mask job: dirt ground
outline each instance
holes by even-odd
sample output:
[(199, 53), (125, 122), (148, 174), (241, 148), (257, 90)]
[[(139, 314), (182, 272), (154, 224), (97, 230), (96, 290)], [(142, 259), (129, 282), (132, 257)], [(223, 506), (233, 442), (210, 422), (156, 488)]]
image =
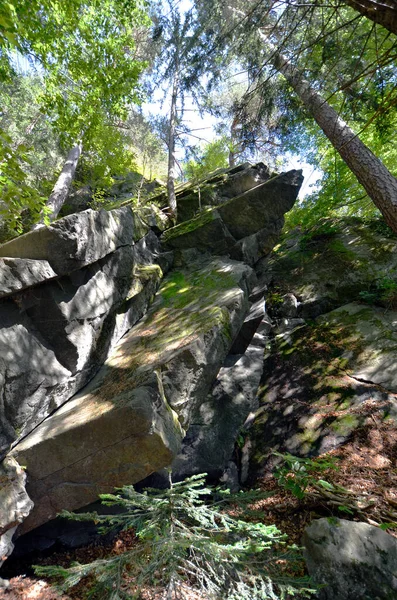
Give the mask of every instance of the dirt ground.
[[(341, 486), (349, 491), (346, 497), (346, 505), (353, 501), (358, 509), (351, 515), (342, 503), (342, 509), (327, 497), (318, 497), (316, 490), (308, 489), (304, 500), (299, 500), (279, 486), (275, 478), (270, 474), (264, 476), (256, 482), (256, 486), (273, 494), (253, 507), (263, 511), (263, 522), (270, 524), (276, 524), (279, 529), (288, 535), (288, 541), (299, 545), (304, 528), (315, 518), (332, 515), (353, 520), (365, 521), (371, 524), (395, 523), (386, 531), (397, 538), (397, 430), (393, 422), (385, 422), (373, 415), (364, 426), (357, 430), (347, 444), (328, 453), (337, 459), (338, 468), (321, 474), (321, 478), (334, 485)], [(68, 595), (58, 593), (48, 580), (20, 575), (12, 578), (8, 589), (0, 592), (0, 599), (5, 600), (84, 600), (90, 583), (86, 582), (69, 591)], [(115, 553), (120, 553), (138, 543), (132, 531), (120, 534), (109, 546), (90, 546), (71, 551), (53, 554), (49, 557), (37, 560), (38, 564), (50, 564), (68, 566), (72, 561), (87, 562)], [(142, 592), (142, 598), (146, 600), (158, 599), (162, 597), (162, 590), (154, 589)], [(191, 589), (185, 588), (185, 596), (191, 600), (199, 600), (199, 596)]]

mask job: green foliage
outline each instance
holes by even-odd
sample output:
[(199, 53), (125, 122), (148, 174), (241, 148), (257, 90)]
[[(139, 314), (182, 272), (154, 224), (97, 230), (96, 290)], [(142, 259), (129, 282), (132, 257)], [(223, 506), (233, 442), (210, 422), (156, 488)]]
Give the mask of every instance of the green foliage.
[(390, 529), (397, 529), (397, 523), (393, 522), (388, 522), (386, 523), (381, 523), (379, 526), (380, 529), (386, 531)]
[[(112, 120), (124, 117), (128, 103), (141, 101), (138, 79), (146, 64), (138, 55), (138, 38), (149, 23), (144, 4), (137, 0), (72, 0), (66, 3), (32, 0), (11, 0), (0, 7), (0, 79), (5, 85), (1, 91), (2, 103), (0, 142), (0, 175), (1, 209), (8, 227), (15, 232), (21, 232), (26, 213), (30, 221), (38, 214), (56, 179), (60, 158), (79, 140), (83, 140), (83, 149), (88, 152), (83, 169), (90, 172), (96, 186), (109, 184), (111, 175), (125, 172), (127, 163), (131, 167), (133, 155), (119, 134), (111, 131)], [(29, 70), (30, 76), (16, 76), (16, 66), (21, 62)], [(43, 144), (37, 143), (41, 131)], [(35, 77), (31, 74), (36, 69), (39, 75)]]
[(191, 149), (191, 153), (194, 155), (194, 159), (190, 159), (186, 164), (184, 168), (184, 174), (187, 180), (199, 180), (215, 170), (228, 167), (229, 144), (226, 137), (223, 137), (207, 144), (202, 148), (197, 148)]
[(11, 60), (11, 47), (15, 48), (24, 56), (28, 56), (41, 66), (45, 83), (45, 87), (41, 99), (42, 111), (53, 116), (53, 124), (62, 136), (66, 147), (70, 147), (81, 137), (89, 139), (90, 129), (100, 119), (103, 111), (108, 115), (122, 115), (127, 102), (138, 100), (136, 83), (145, 63), (135, 57), (137, 29), (149, 24), (143, 5), (133, 0), (122, 1), (116, 0), (72, 0), (66, 3), (34, 0), (9, 1), (6, 17), (7, 23), (3, 32), (11, 33), (12, 39), (4, 42), (4, 48)]
[[(36, 574), (56, 577), (63, 580), (61, 590), (67, 590), (89, 574), (95, 576), (95, 583), (89, 595), (105, 599), (140, 598), (142, 589), (148, 586), (162, 586), (165, 598), (180, 598), (189, 597), (185, 587), (186, 582), (200, 593), (200, 597), (210, 599), (242, 600), (246, 598), (275, 600), (290, 597), (299, 591), (300, 597), (307, 597), (310, 591), (307, 580), (289, 577), (278, 561), (282, 558), (287, 562), (289, 573), (297, 557), (293, 548), (280, 551), (285, 538), (276, 527), (257, 522), (248, 522), (227, 512), (227, 506), (238, 504), (240, 508), (258, 498), (258, 492), (246, 492), (233, 496), (226, 491), (211, 488), (205, 484), (205, 473), (188, 478), (180, 483), (171, 483), (168, 490), (148, 489), (139, 494), (130, 486), (122, 488), (117, 495), (107, 494), (100, 497), (106, 506), (121, 506), (125, 511), (115, 515), (80, 514), (63, 514), (75, 520), (94, 520), (101, 525), (101, 531), (134, 529), (140, 542), (129, 551), (83, 565), (76, 563), (67, 569), (59, 567), (35, 567)], [(126, 586), (122, 577), (127, 574), (133, 577), (133, 588)]]
[(0, 189), (2, 192), (0, 206), (0, 215), (3, 219), (5, 227), (10, 231), (11, 236), (12, 232), (21, 233), (23, 230), (23, 213), (28, 207), (33, 212), (39, 212), (44, 200), (44, 199), (36, 189), (26, 183), (27, 177), (27, 169), (31, 164), (27, 152), (27, 148), (19, 148), (18, 154), (13, 148), (11, 137), (2, 130), (0, 130)]
[(308, 458), (299, 458), (288, 453), (284, 454), (273, 452), (273, 454), (283, 460), (284, 464), (276, 469), (274, 475), (280, 486), (290, 492), (299, 499), (305, 498), (307, 488), (314, 485), (319, 486), (325, 490), (333, 490), (334, 486), (325, 480), (319, 477), (320, 474), (330, 469), (337, 469), (336, 460), (329, 457), (321, 457), (312, 459)]
[(383, 276), (373, 282), (369, 289), (359, 292), (360, 299), (367, 304), (377, 304), (389, 309), (397, 307), (397, 280), (387, 276)]
[(135, 158), (135, 154), (130, 146), (130, 142), (125, 134), (118, 129), (113, 128), (104, 121), (98, 123), (93, 134), (89, 148), (83, 153), (78, 170), (78, 178), (81, 184), (90, 186), (99, 197), (104, 190), (110, 188), (114, 181), (114, 176), (123, 176), (128, 172), (136, 169)]
[(309, 229), (305, 230), (304, 234), (301, 236), (299, 244), (302, 249), (308, 248), (310, 245), (319, 241), (331, 238), (337, 234), (340, 230), (340, 229), (333, 220), (328, 218), (324, 218), (318, 222)]
[(157, 120), (151, 121), (147, 119), (139, 112), (135, 110), (130, 110), (127, 119), (126, 123), (129, 128), (128, 134), (127, 134), (136, 157), (136, 161), (138, 169), (146, 179), (150, 181), (156, 178), (161, 178), (166, 177), (167, 171), (167, 159), (166, 144), (162, 138), (157, 126)]

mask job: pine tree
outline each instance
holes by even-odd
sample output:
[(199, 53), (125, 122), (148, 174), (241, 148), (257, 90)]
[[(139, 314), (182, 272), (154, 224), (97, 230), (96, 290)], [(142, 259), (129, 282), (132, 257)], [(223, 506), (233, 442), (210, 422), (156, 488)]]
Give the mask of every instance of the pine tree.
[[(131, 486), (124, 487), (115, 494), (107, 494), (100, 497), (106, 506), (120, 506), (125, 510), (121, 514), (101, 515), (94, 513), (78, 514), (64, 513), (63, 515), (74, 520), (93, 520), (101, 525), (101, 532), (134, 529), (140, 543), (125, 553), (85, 564), (76, 563), (67, 569), (60, 567), (35, 567), (38, 575), (54, 576), (63, 580), (61, 590), (65, 591), (90, 574), (96, 578), (91, 593), (96, 598), (115, 600), (140, 598), (142, 589), (161, 585), (164, 599), (187, 598), (189, 590), (196, 590), (202, 599), (255, 600), (278, 600), (292, 596), (299, 591), (301, 599), (311, 594), (307, 579), (295, 579), (283, 572), (279, 564), (280, 559), (291, 567), (297, 558), (295, 548), (280, 549), (285, 543), (285, 536), (273, 525), (248, 521), (233, 516), (224, 509), (232, 503), (240, 508), (236, 509), (240, 515), (241, 507), (258, 498), (258, 492), (243, 492), (234, 496), (219, 489), (215, 490), (205, 484), (205, 474), (199, 474), (174, 484), (170, 479), (170, 487), (166, 490), (147, 489), (140, 494)], [(134, 589), (127, 589), (123, 577), (126, 573), (134, 578)]]

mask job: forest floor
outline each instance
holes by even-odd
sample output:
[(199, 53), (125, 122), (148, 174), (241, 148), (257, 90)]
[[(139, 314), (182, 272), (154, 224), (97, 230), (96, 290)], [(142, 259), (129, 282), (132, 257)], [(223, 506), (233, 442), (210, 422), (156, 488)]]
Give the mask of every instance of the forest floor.
[[(300, 544), (303, 531), (313, 519), (328, 516), (332, 516), (374, 524), (389, 523), (391, 528), (383, 527), (393, 536), (397, 537), (397, 446), (397, 429), (392, 421), (384, 421), (373, 415), (364, 426), (356, 430), (347, 444), (327, 454), (337, 460), (337, 469), (330, 469), (321, 473), (320, 478), (335, 486), (343, 486), (348, 492), (341, 503), (333, 499), (332, 495), (320, 495), (317, 488), (308, 488), (303, 499), (299, 500), (289, 492), (281, 488), (275, 478), (270, 473), (257, 481), (254, 486), (271, 493), (268, 498), (262, 500), (253, 507), (261, 510), (263, 522), (270, 524), (275, 524), (282, 532), (287, 534), (289, 543)], [(49, 581), (29, 576), (18, 575), (10, 580), (10, 586), (7, 591), (0, 592), (0, 598), (6, 600), (84, 600), (90, 581), (84, 581), (70, 591), (67, 595), (58, 593)], [(109, 546), (95, 545), (37, 558), (37, 564), (69, 566), (72, 561), (87, 562), (113, 554), (118, 554), (138, 543), (133, 532), (122, 532)], [(156, 600), (162, 597), (162, 589), (151, 589), (142, 593), (142, 600)], [(199, 600), (199, 596), (192, 589), (186, 588), (186, 600)], [(126, 580), (126, 585), (133, 589), (133, 581)], [(356, 509), (349, 512), (353, 505)]]

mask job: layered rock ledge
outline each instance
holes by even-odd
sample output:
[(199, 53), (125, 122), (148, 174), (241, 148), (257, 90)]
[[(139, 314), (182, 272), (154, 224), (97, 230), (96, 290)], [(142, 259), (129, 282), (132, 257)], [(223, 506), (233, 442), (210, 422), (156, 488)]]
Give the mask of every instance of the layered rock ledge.
[[(161, 468), (177, 463), (183, 437), (193, 423), (197, 430), (200, 407), (221, 397), (229, 413), (237, 411), (216, 468), (220, 472), (233, 446), (233, 439), (255, 400), (255, 387), (259, 380), (261, 347), (253, 349), (230, 370), (224, 362), (249, 310), (249, 296), (257, 281), (250, 265), (270, 251), (281, 230), (284, 212), (292, 207), (302, 181), (301, 173), (294, 171), (272, 178), (264, 165), (244, 166), (215, 175), (207, 182), (212, 191), (203, 204), (208, 207), (197, 217), (165, 232), (162, 246), (158, 236), (167, 228), (167, 217), (149, 205), (134, 212), (129, 204), (111, 211), (85, 211), (65, 217), (49, 227), (40, 229), (0, 246), (0, 258), (4, 267), (0, 289), (0, 451), (26, 468), (26, 490), (35, 505), (29, 516), (30, 504), (20, 514), (17, 536), (53, 518), (62, 509), (76, 509), (96, 499), (98, 494), (122, 485), (135, 483)], [(16, 509), (10, 505), (3, 527), (4, 555), (11, 551)], [(242, 372), (251, 366), (255, 354), (252, 383), (241, 393)], [(203, 456), (215, 443), (205, 435), (199, 449)], [(228, 401), (223, 392), (232, 371), (235, 382)], [(202, 203), (193, 186), (189, 201)], [(211, 220), (221, 227), (204, 233)], [(21, 470), (19, 485), (25, 490), (24, 474)], [(186, 244), (186, 231), (195, 233)], [(249, 400), (241, 401), (246, 390)], [(212, 243), (200, 243), (203, 237)]]

